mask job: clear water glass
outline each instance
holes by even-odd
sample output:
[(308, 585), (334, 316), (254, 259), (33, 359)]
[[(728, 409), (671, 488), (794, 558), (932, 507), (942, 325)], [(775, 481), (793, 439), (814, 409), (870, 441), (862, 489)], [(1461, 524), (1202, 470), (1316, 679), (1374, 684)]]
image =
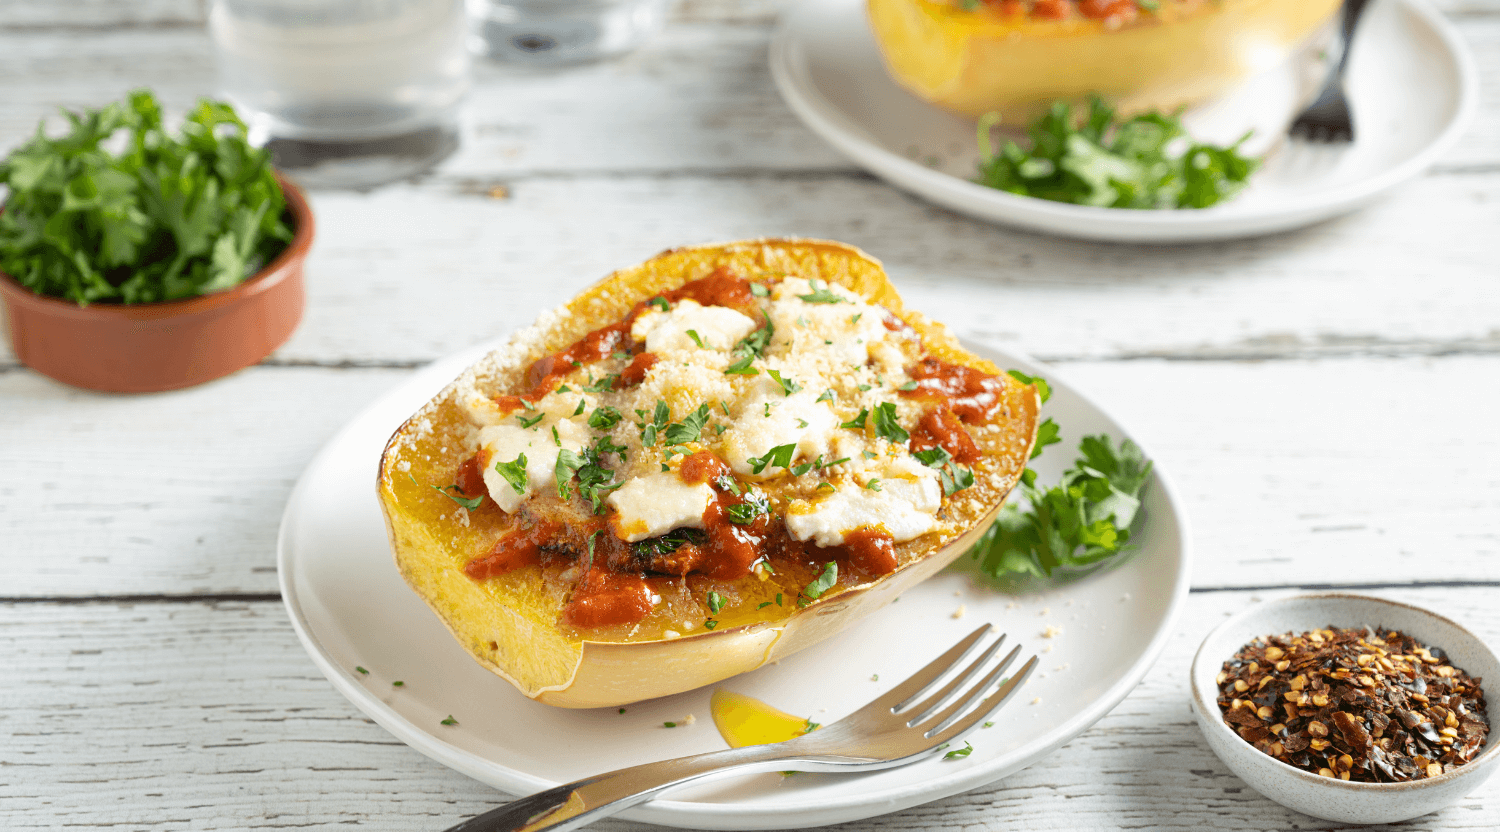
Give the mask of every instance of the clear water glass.
[(309, 187), (369, 187), (409, 176), (428, 168), (457, 148), (459, 141), (458, 112), (469, 83), (468, 24), (464, 0), (210, 0), (209, 28), (216, 50), (222, 92), (246, 118), (252, 142), (270, 148), (275, 164)]
[(476, 54), (496, 59), (537, 64), (564, 64), (602, 59), (634, 50), (652, 37), (664, 24), (668, 0), (468, 0), (474, 27), (469, 47)]

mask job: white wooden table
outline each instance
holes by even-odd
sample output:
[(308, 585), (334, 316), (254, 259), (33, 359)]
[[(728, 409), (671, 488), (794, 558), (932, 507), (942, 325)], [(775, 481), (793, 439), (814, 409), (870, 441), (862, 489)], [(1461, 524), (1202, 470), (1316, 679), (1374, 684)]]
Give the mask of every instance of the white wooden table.
[[(425, 362), (523, 324), (601, 275), (673, 245), (784, 233), (851, 241), (883, 259), (909, 302), (971, 338), (1028, 351), (1050, 362), (1127, 423), (1182, 486), (1198, 558), (1191, 599), (1169, 648), (1140, 688), (1092, 730), (1038, 765), (987, 788), (846, 828), (857, 830), (1145, 828), (1250, 830), (1329, 827), (1258, 797), (1212, 756), (1189, 715), (1185, 676), (1192, 649), (1215, 621), (1269, 593), (1296, 588), (1352, 587), (1442, 610), (1500, 642), (1500, 0), (1443, 0), (1483, 70), (1481, 112), (1466, 138), (1427, 175), (1359, 214), (1295, 233), (1223, 245), (1130, 248), (1038, 237), (976, 223), (902, 195), (848, 164), (802, 127), (776, 96), (764, 62), (778, 0), (688, 0), (652, 46), (615, 63), (543, 72), (480, 65), (472, 101), (473, 135), (461, 153), (428, 177), (366, 193), (315, 193), (320, 232), (307, 268), (309, 308), (297, 335), (265, 363), (196, 389), (152, 396), (101, 396), (59, 386), (0, 354), (0, 828), (198, 830), (352, 825), (387, 830), (438, 829), (497, 803), (497, 793), (418, 755), (363, 717), (325, 682), (295, 640), (277, 594), (273, 540), (290, 487), (315, 450), (349, 417)], [(0, 4), (0, 151), (16, 145), (56, 106), (97, 106), (136, 86), (153, 86), (175, 113), (214, 88), (210, 49), (196, 0), (7, 0)], [(1500, 783), (1490, 783), (1453, 809), (1409, 824), (1412, 829), (1500, 829)], [(648, 828), (616, 821), (600, 829)]]

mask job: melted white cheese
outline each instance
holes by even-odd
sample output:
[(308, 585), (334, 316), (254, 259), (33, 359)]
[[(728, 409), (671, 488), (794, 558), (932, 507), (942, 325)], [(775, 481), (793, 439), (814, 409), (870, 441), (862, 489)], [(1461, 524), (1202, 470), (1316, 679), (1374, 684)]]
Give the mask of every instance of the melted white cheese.
[[(647, 351), (658, 354), (666, 352), (698, 349), (729, 350), (741, 339), (758, 327), (757, 323), (740, 312), (725, 307), (713, 306), (705, 307), (690, 299), (678, 301), (667, 313), (651, 307), (638, 316), (632, 326), (631, 333), (636, 340), (644, 340)], [(703, 346), (693, 339), (693, 334), (697, 335)]]
[(685, 484), (675, 472), (660, 472), (633, 478), (607, 498), (607, 503), (619, 513), (613, 519), (616, 533), (625, 541), (634, 542), (661, 535), (678, 528), (704, 529), (702, 517), (716, 493), (707, 483)]
[[(574, 452), (580, 451), (589, 439), (588, 428), (568, 419), (549, 423), (540, 423), (533, 429), (506, 424), (484, 427), (479, 434), (479, 445), (490, 452), (490, 461), (482, 473), (489, 495), (504, 512), (511, 513), (517, 510), (523, 502), (539, 490), (552, 484), (559, 450), (565, 448)], [(515, 462), (523, 453), (526, 457), (527, 486), (519, 493), (495, 468), (496, 463)], [(552, 427), (557, 428), (557, 440), (553, 437)]]
[(784, 468), (765, 466), (758, 475), (749, 459), (761, 458), (775, 447), (788, 444), (797, 446), (789, 464), (814, 460), (817, 456), (827, 453), (830, 440), (840, 423), (838, 417), (822, 402), (815, 401), (820, 391), (802, 390), (790, 396), (785, 395), (781, 386), (764, 373), (750, 393), (740, 400), (733, 424), (722, 436), (722, 453), (734, 472), (742, 476), (765, 479), (783, 474)]
[[(885, 314), (883, 309), (863, 302), (843, 287), (818, 281), (816, 287), (809, 281), (798, 278), (786, 278), (774, 287), (769, 314), (775, 329), (772, 344), (773, 351), (809, 356), (817, 356), (846, 365), (863, 365), (870, 356), (870, 347), (884, 339), (888, 333), (883, 322)], [(844, 301), (832, 303), (808, 302), (801, 297), (828, 293), (840, 297)]]
[[(907, 456), (865, 466), (856, 478), (859, 484), (845, 485), (837, 491), (814, 501), (796, 500), (789, 505), (785, 520), (789, 532), (796, 540), (812, 540), (819, 546), (842, 545), (847, 534), (859, 528), (870, 527), (883, 529), (897, 542), (909, 540), (932, 530), (936, 524), (935, 515), (941, 504), (942, 492), (937, 473)], [(870, 489), (871, 480), (877, 481), (879, 490)]]

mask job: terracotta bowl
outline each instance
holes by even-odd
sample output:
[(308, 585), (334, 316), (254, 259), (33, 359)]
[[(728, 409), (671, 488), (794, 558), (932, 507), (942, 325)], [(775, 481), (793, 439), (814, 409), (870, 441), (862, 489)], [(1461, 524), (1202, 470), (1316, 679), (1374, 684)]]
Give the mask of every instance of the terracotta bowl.
[(97, 391), (129, 393), (166, 391), (204, 383), (256, 363), (287, 340), (300, 320), (304, 305), (303, 265), (314, 236), (314, 218), (303, 193), (278, 173), (294, 228), (294, 239), (267, 267), (232, 290), (176, 301), (132, 305), (99, 303), (81, 307), (67, 300), (37, 295), (0, 272), (0, 298), (4, 301), (12, 346), (20, 362), (64, 384)]
[(1394, 823), (1438, 811), (1475, 792), (1500, 766), (1500, 732), (1492, 731), (1479, 755), (1472, 761), (1431, 778), (1403, 783), (1369, 783), (1349, 782), (1308, 773), (1262, 753), (1228, 727), (1217, 704), (1215, 678), (1223, 663), (1248, 642), (1261, 636), (1334, 627), (1373, 626), (1398, 630), (1429, 646), (1441, 647), (1453, 665), (1482, 680), (1491, 719), (1495, 716), (1496, 691), (1500, 689), (1500, 658), (1477, 636), (1451, 620), (1421, 608), (1379, 598), (1340, 593), (1292, 596), (1256, 604), (1225, 621), (1203, 641), (1191, 668), (1192, 705), (1197, 721), (1212, 750), (1235, 774), (1267, 798), (1299, 812), (1318, 818), (1356, 824)]

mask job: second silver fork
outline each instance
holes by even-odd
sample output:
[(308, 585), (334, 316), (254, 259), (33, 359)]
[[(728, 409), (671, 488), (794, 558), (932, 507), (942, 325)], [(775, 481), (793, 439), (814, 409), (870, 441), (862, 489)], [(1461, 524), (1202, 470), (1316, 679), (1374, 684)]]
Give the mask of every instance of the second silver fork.
[(1033, 655), (1015, 674), (1002, 678), (1021, 651), (1018, 645), (996, 664), (994, 660), (1006, 638), (1003, 633), (946, 684), (939, 684), (983, 643), (993, 628), (987, 623), (890, 691), (846, 717), (823, 728), (785, 742), (731, 749), (636, 766), (584, 779), (525, 797), (449, 828), (448, 832), (537, 832), (573, 829), (636, 805), (669, 788), (721, 775), (780, 770), (848, 772), (895, 767), (933, 757), (984, 721), (1013, 695), (1034, 669), (1039, 659)]

